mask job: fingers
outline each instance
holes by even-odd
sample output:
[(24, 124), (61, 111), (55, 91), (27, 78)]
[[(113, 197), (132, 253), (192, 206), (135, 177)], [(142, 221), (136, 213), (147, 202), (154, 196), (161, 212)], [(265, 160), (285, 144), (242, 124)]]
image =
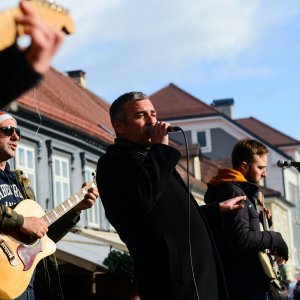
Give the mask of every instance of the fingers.
[(97, 188), (94, 188), (92, 187), (88, 189), (88, 193), (89, 191), (88, 195), (87, 193), (88, 197), (90, 197), (95, 200), (99, 197), (99, 192)]
[(170, 125), (170, 123), (159, 121), (153, 125), (151, 132), (151, 142), (152, 144), (159, 143), (168, 145), (169, 141), (168, 136), (168, 131), (167, 129)]
[(83, 188), (89, 184), (86, 182), (84, 182), (81, 187)]
[(237, 210), (235, 209), (238, 209), (244, 208), (243, 200), (244, 201), (246, 200), (246, 196), (239, 196), (234, 198), (233, 199), (234, 202), (233, 209)]
[(239, 196), (231, 199), (237, 203), (241, 201), (242, 201), (246, 200), (246, 196)]
[(229, 205), (229, 209), (232, 210), (237, 210), (243, 208), (244, 208), (244, 204), (241, 202), (246, 200), (246, 196), (240, 196), (233, 198), (228, 201), (230, 201)]
[[(85, 194), (84, 200), (78, 203), (74, 208), (79, 214), (81, 211), (82, 210), (90, 208), (95, 204), (95, 202), (99, 196), (99, 193), (97, 188), (95, 187), (90, 187), (87, 191), (89, 192)], [(83, 183), (82, 187), (84, 187), (88, 184), (86, 183), (87, 182)]]
[(286, 261), (282, 258), (280, 257), (276, 257), (276, 259), (275, 260), (278, 265), (286, 264), (285, 263)]
[(271, 217), (271, 213), (269, 209), (267, 208), (265, 208), (265, 212), (268, 219), (272, 218)]
[(48, 226), (46, 222), (43, 219), (35, 217), (24, 217), (24, 222), (20, 230), (24, 233), (35, 237), (41, 238), (46, 235), (46, 234), (48, 231)]
[(158, 121), (154, 124), (153, 129), (153, 130), (157, 132), (162, 134), (166, 134), (168, 133), (167, 129), (170, 125), (171, 124), (166, 122), (160, 121)]
[(87, 208), (88, 208), (92, 207), (99, 196), (98, 189), (96, 188), (90, 188), (89, 187), (88, 192), (85, 196), (85, 199), (84, 200), (86, 204)]
[(23, 13), (15, 18), (16, 24), (18, 25), (22, 25), (25, 34), (30, 35), (31, 39), (31, 44), (26, 50), (26, 58), (36, 72), (43, 74), (47, 71), (50, 65), (51, 59), (54, 54), (63, 41), (64, 35), (62, 31), (55, 30), (42, 21), (37, 15), (34, 10), (27, 1), (20, 1), (20, 7)]
[(246, 196), (239, 196), (228, 200), (220, 202), (219, 205), (221, 214), (222, 213), (227, 213), (236, 210), (244, 208), (244, 203), (243, 205), (242, 201), (246, 200)]

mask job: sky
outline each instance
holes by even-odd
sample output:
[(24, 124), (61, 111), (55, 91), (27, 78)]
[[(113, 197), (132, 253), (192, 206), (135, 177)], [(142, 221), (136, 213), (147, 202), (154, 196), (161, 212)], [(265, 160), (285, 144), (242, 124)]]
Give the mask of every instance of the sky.
[[(138, 90), (150, 95), (172, 83), (188, 93), (208, 104), (217, 99), (234, 98), (233, 118), (254, 117), (276, 129), (300, 141), (300, 74), (299, 70), (300, 36), (300, 6), (298, 1), (290, 0), (160, 0), (143, 1), (139, 0), (60, 0), (55, 2), (71, 10), (66, 24), (73, 20), (75, 27), (74, 33), (66, 37), (51, 65), (59, 71), (82, 70), (86, 72), (87, 88), (110, 103), (120, 95), (129, 91)], [(5, 0), (0, 3), (0, 10), (17, 6), (18, 0)]]

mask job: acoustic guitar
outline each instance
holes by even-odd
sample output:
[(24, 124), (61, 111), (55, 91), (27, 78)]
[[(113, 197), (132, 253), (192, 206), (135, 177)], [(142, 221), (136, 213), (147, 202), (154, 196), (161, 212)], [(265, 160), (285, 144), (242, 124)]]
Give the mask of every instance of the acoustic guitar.
[[(74, 25), (72, 20), (67, 9), (57, 4), (53, 3), (43, 0), (28, 0), (29, 3), (36, 12), (41, 19), (47, 24), (53, 28), (59, 30), (63, 30), (66, 34), (70, 34), (74, 32)], [(0, 12), (0, 51), (10, 46), (15, 42), (16, 38), (24, 34), (24, 29), (20, 26), (16, 26), (14, 19), (14, 17), (22, 13), (19, 7), (10, 9)]]
[[(52, 254), (56, 251), (56, 245), (46, 234), (42, 239), (29, 240), (27, 235), (20, 233), (18, 234), (0, 234), (0, 299), (14, 299), (22, 294), (28, 286), (36, 266), (41, 259)], [(90, 184), (84, 187), (79, 191), (67, 199), (49, 212), (45, 213), (39, 204), (33, 200), (27, 199), (22, 201), (16, 206), (14, 210), (25, 217), (30, 217), (32, 216), (41, 218), (46, 222), (49, 227), (52, 224), (80, 202), (83, 200), (85, 195), (90, 187), (96, 187), (95, 178)]]

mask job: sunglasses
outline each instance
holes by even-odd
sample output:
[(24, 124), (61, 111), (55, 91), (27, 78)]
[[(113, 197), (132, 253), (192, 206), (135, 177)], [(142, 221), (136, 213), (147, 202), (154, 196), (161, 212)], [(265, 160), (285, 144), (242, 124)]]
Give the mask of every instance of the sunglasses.
[(4, 133), (4, 135), (8, 137), (12, 136), (14, 132), (18, 135), (19, 139), (21, 137), (21, 133), (19, 128), (16, 128), (12, 126), (6, 126), (4, 127), (0, 127), (0, 131)]

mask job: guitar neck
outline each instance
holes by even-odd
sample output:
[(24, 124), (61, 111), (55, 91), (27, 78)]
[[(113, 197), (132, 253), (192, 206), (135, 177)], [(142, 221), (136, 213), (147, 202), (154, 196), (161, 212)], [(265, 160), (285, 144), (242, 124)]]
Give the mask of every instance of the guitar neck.
[(42, 218), (47, 224), (48, 226), (52, 224), (61, 217), (69, 211), (84, 199), (86, 193), (88, 193), (88, 189), (96, 186), (94, 180), (91, 184), (84, 187), (79, 191), (71, 196), (63, 202), (50, 211), (47, 212)]
[(263, 193), (259, 191), (258, 193), (257, 200), (258, 204), (262, 207), (262, 216), (263, 226), (264, 230), (269, 231), (269, 225), (265, 209), (266, 209), (264, 202), (264, 197)]
[[(44, 0), (32, 0), (28, 1), (39, 17), (47, 24), (53, 28), (58, 30), (62, 30), (68, 34), (74, 32), (74, 26), (72, 21), (67, 10), (61, 6)], [(12, 45), (15, 41), (17, 36), (20, 36), (24, 34), (24, 29), (20, 26), (17, 27), (15, 23), (15, 17), (22, 13), (19, 7), (16, 7), (0, 12), (0, 24), (1, 32), (6, 34), (1, 34), (0, 39), (0, 50), (4, 49)]]

